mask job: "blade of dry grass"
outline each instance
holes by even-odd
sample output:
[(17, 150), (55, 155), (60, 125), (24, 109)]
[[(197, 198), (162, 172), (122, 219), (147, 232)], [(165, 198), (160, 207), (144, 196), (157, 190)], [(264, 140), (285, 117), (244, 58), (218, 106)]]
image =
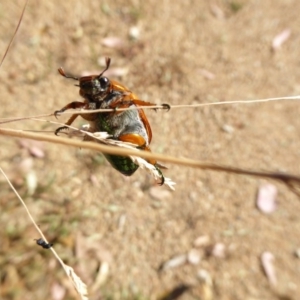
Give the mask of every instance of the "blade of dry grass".
[[(280, 181), (287, 185), (294, 192), (298, 195), (300, 194), (300, 176), (298, 176), (286, 173), (252, 170), (220, 165), (208, 162), (204, 162), (186, 158), (178, 158), (167, 155), (147, 152), (148, 151), (139, 151), (138, 156), (147, 159), (155, 159), (161, 161), (205, 170), (220, 171), (228, 173), (273, 179)], [(25, 138), (48, 142), (69, 146), (83, 148), (98, 151), (103, 153), (127, 156), (137, 156), (137, 150), (125, 149), (118, 147), (104, 145), (93, 142), (85, 142), (54, 136), (17, 130), (0, 128), (0, 134), (7, 136), (11, 136), (21, 138)]]
[(29, 0), (26, 0), (26, 1), (23, 8), (20, 18), (14, 33), (10, 41), (2, 58), (0, 64), (0, 69), (2, 65), (9, 50), (18, 31), (22, 21), (25, 11), (27, 5)]
[[(300, 100), (300, 96), (288, 96), (284, 97), (280, 97), (260, 99), (248, 100), (238, 100), (226, 101), (207, 103), (176, 105), (170, 105), (170, 109), (183, 108), (194, 108), (210, 106), (230, 105), (247, 104), (253, 104), (270, 102), (279, 101)], [(5, 120), (0, 122), (0, 124), (4, 124), (14, 122), (25, 120), (32, 120), (37, 118), (54, 116), (54, 113), (45, 114), (41, 115), (25, 117), (18, 117), (0, 118), (0, 120)], [(69, 110), (59, 114), (59, 115), (88, 114), (106, 112), (112, 112), (117, 110), (115, 109), (106, 109), (84, 110), (79, 110), (73, 109), (75, 110)], [(142, 107), (143, 110), (148, 109), (167, 109), (162, 105), (156, 105), (152, 106)], [(140, 108), (135, 106), (134, 107), (124, 108), (120, 108), (116, 111), (122, 111), (138, 109)]]
[[(64, 263), (52, 246), (50, 249), (65, 271), (82, 300), (88, 300), (87, 293), (87, 287), (74, 271), (73, 268), (65, 264)], [(12, 184), (6, 174), (0, 166), (0, 171), (3, 175), (11, 188), (23, 206), (30, 220), (40, 235), (47, 244), (48, 242), (42, 231), (35, 221), (28, 208), (25, 203)]]
[[(293, 96), (277, 97), (261, 99), (247, 100), (240, 100), (224, 101), (208, 103), (191, 104), (175, 105), (170, 105), (170, 109), (178, 108), (182, 109), (183, 108), (194, 108), (210, 106), (222, 105), (226, 105), (249, 104), (253, 104), (270, 102), (275, 101), (300, 100), (300, 96), (298, 94), (297, 96)], [(103, 112), (109, 112), (116, 111), (116, 109), (97, 109), (93, 110), (74, 110), (66, 111), (60, 114), (87, 114)], [(152, 106), (148, 106), (142, 107), (143, 111), (145, 109), (166, 109), (165, 106), (161, 105), (156, 105)], [(118, 108), (117, 111), (124, 111), (128, 110), (139, 109), (139, 107), (133, 106), (135, 107), (123, 108)]]

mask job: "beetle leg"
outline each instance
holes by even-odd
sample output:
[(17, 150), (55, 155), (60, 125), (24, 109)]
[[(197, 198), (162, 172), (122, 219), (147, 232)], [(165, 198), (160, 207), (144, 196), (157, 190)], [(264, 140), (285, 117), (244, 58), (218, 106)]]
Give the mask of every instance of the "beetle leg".
[(56, 134), (54, 135), (58, 135), (59, 132), (66, 129), (69, 129), (69, 127), (67, 127), (70, 126), (72, 124), (79, 115), (75, 114), (74, 115), (73, 114), (65, 124), (66, 125), (69, 125), (68, 126), (62, 126), (57, 128), (54, 133)]
[(85, 104), (87, 103), (77, 101), (73, 101), (75, 102), (72, 102), (68, 104), (61, 109), (54, 112), (54, 116), (57, 118), (58, 115), (69, 109), (75, 109), (82, 108), (87, 105)]
[[(73, 109), (82, 108), (87, 105), (85, 104), (87, 103), (75, 101), (68, 104), (61, 109), (54, 112), (54, 116), (57, 118), (58, 115), (69, 109)], [(75, 120), (79, 115), (80, 114), (73, 114), (65, 124), (66, 125), (70, 126)], [(57, 128), (54, 133), (56, 134), (54, 135), (58, 135), (59, 132), (63, 130), (68, 129), (68, 127), (67, 126), (64, 126)]]
[[(157, 104), (149, 102), (148, 102), (141, 100), (135, 99), (133, 100), (128, 100), (131, 102), (136, 105), (140, 107), (155, 106), (157, 106)], [(162, 109), (169, 111), (171, 107), (169, 104), (163, 103), (162, 105), (161, 103)], [(153, 108), (153, 110), (158, 111), (156, 110), (161, 108)]]
[[(120, 108), (127, 108), (133, 104), (139, 107), (156, 106), (157, 104), (141, 100), (135, 99), (130, 98), (130, 94), (129, 96), (120, 97), (120, 98), (115, 100), (110, 106), (110, 108), (114, 108), (116, 110)], [(161, 109), (165, 109), (170, 110), (170, 105), (168, 104), (162, 104), (163, 108)], [(152, 108), (155, 110), (157, 110), (157, 108)]]
[(157, 164), (154, 165), (154, 166), (160, 175), (161, 177), (161, 182), (158, 184), (161, 186), (164, 184), (165, 180), (164, 176), (162, 172), (159, 168)]

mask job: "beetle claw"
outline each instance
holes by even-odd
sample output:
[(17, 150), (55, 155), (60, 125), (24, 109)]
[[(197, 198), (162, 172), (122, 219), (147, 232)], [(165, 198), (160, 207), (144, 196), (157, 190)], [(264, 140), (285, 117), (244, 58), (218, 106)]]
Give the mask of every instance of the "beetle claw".
[(156, 170), (157, 170), (161, 177), (161, 182), (157, 183), (161, 186), (164, 184), (165, 180), (164, 176), (162, 172), (156, 164), (155, 166)]
[(162, 104), (163, 108), (161, 108), (167, 110), (167, 113), (171, 108), (171, 106), (169, 104), (165, 103)]
[(67, 126), (63, 126), (58, 128), (57, 128), (54, 133), (55, 133), (56, 136), (58, 136), (58, 133), (63, 130), (68, 129), (68, 127)]
[(57, 120), (58, 118), (58, 117), (63, 111), (62, 110), (58, 110), (54, 112), (54, 115)]

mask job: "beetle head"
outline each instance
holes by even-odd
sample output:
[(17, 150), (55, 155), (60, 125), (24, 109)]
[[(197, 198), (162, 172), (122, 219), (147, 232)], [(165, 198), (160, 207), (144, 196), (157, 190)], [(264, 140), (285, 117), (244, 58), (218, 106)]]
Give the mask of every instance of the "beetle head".
[(92, 100), (94, 96), (103, 97), (109, 92), (110, 88), (110, 81), (108, 77), (103, 76), (104, 72), (107, 71), (110, 65), (111, 59), (107, 57), (106, 60), (106, 66), (104, 70), (98, 75), (85, 76), (81, 77), (80, 78), (69, 75), (66, 74), (62, 68), (58, 69), (59, 73), (66, 78), (70, 78), (79, 81), (79, 85), (80, 89), (80, 95), (85, 98), (87, 97)]

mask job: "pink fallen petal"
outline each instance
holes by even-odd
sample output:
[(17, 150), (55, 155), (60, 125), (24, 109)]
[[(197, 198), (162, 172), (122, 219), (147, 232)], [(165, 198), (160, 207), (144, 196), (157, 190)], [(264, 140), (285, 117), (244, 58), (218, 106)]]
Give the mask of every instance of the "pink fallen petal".
[(52, 284), (50, 291), (51, 291), (51, 295), (53, 300), (60, 300), (64, 299), (66, 292), (66, 288), (61, 285), (55, 282), (55, 283)]
[(225, 256), (225, 245), (222, 243), (216, 243), (213, 248), (211, 254), (212, 255), (219, 258), (224, 258)]
[(269, 214), (275, 211), (276, 207), (276, 204), (277, 190), (276, 186), (272, 184), (265, 184), (260, 186), (257, 197), (257, 205), (258, 209), (264, 213)]
[(211, 6), (210, 6), (212, 14), (218, 19), (222, 19), (220, 20), (224, 19), (225, 15), (223, 11), (219, 6), (215, 4), (211, 4)]
[(42, 142), (38, 141), (34, 141), (23, 139), (22, 138), (19, 142), (21, 146), (22, 147), (28, 150), (29, 153), (33, 156), (39, 158), (43, 158), (45, 155), (43, 148), (44, 144)]
[(107, 37), (102, 39), (102, 44), (107, 47), (112, 48), (119, 48), (123, 46), (124, 45), (124, 41), (121, 38), (117, 37)]
[(211, 72), (205, 69), (201, 69), (199, 70), (202, 76), (207, 79), (211, 80), (215, 79), (215, 74), (214, 74)]
[(150, 188), (149, 193), (151, 197), (157, 200), (163, 201), (172, 197), (172, 193), (168, 190), (163, 189), (159, 186), (155, 186)]
[(291, 30), (290, 29), (286, 29), (284, 30), (273, 38), (272, 44), (272, 48), (274, 51), (279, 49), (282, 45), (283, 43), (287, 41), (291, 34)]
[(36, 146), (31, 146), (29, 149), (30, 154), (35, 157), (39, 158), (43, 158), (45, 157), (45, 153), (40, 147)]
[(277, 284), (277, 280), (275, 272), (275, 269), (273, 264), (274, 260), (275, 259), (273, 254), (269, 252), (264, 252), (261, 256), (261, 260), (263, 269), (268, 279), (270, 284), (274, 286)]

